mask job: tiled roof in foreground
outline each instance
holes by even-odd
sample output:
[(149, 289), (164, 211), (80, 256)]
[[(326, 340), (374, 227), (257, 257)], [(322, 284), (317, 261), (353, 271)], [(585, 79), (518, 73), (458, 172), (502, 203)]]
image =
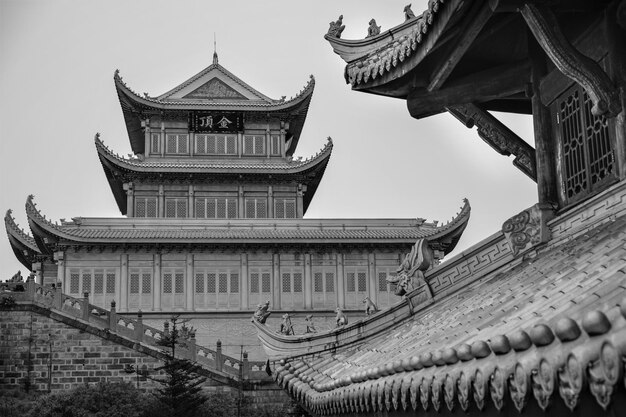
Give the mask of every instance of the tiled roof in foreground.
[[(315, 414), (319, 415), (436, 410), (445, 413), (455, 411), (521, 409), (537, 406), (545, 410), (550, 404), (563, 410), (576, 408), (580, 397), (593, 395), (597, 409), (589, 408), (588, 412), (596, 412), (623, 405), (625, 380), (623, 376), (626, 353), (626, 209), (596, 222), (598, 227), (586, 229), (545, 247), (530, 257), (512, 260), (452, 294), (445, 294), (416, 306), (409, 319), (393, 326), (394, 320), (367, 335), (366, 325), (360, 330), (365, 336), (355, 339), (339, 331), (335, 332), (333, 350), (294, 356), (275, 368), (276, 381)], [(620, 403), (611, 405), (612, 398), (621, 398)], [(382, 321), (390, 312), (379, 312)], [(393, 316), (402, 317), (398, 309)]]

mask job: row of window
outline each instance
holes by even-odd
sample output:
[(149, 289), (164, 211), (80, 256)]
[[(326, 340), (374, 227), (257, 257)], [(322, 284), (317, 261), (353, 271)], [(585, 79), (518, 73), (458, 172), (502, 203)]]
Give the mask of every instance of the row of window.
[[(239, 218), (238, 207), (238, 200), (234, 197), (195, 197), (194, 202), (194, 218), (211, 218), (222, 219)], [(164, 215), (169, 218), (188, 218), (188, 199), (184, 197), (166, 197)], [(158, 197), (136, 197), (134, 216), (153, 218), (158, 217)], [(267, 201), (266, 197), (256, 197), (254, 198), (245, 198), (245, 209), (244, 218), (268, 218)], [(296, 218), (296, 198), (274, 198), (274, 218)]]
[[(238, 308), (240, 304), (240, 296), (241, 275), (238, 267), (217, 269), (211, 268), (196, 268), (193, 273), (194, 308), (214, 308), (219, 307)], [(69, 293), (79, 297), (85, 292), (89, 292), (92, 303), (104, 306), (115, 296), (115, 287), (116, 273), (115, 269), (71, 269), (69, 275)], [(128, 296), (129, 308), (151, 308), (153, 300), (152, 295), (154, 290), (153, 271), (151, 267), (129, 269)], [(313, 268), (313, 307), (336, 308), (336, 293), (337, 283), (335, 266), (322, 266)], [(302, 267), (281, 267), (280, 282), (282, 308), (304, 308), (304, 276)], [(184, 268), (163, 268), (161, 285), (162, 307), (185, 307), (185, 299), (186, 285)], [(345, 299), (347, 308), (359, 308), (362, 300), (368, 293), (368, 276), (366, 267), (346, 267), (345, 278)], [(257, 268), (251, 267), (249, 273), (249, 297), (250, 305), (255, 305), (266, 301), (272, 297), (272, 276), (270, 268)], [(397, 301), (386, 279), (393, 269), (391, 268), (377, 268), (377, 286), (379, 303), (382, 307)]]
[[(196, 155), (238, 155), (238, 143), (236, 135), (212, 134), (195, 134), (193, 140), (193, 153)], [(280, 136), (276, 135), (272, 135), (268, 145), (265, 135), (244, 135), (242, 142), (242, 155), (266, 155), (277, 156), (281, 156), (280, 140)], [(189, 149), (190, 139), (188, 134), (177, 134), (169, 133), (165, 135), (164, 153), (172, 155), (186, 155), (190, 154)], [(150, 154), (161, 154), (161, 133), (152, 133), (150, 142)]]

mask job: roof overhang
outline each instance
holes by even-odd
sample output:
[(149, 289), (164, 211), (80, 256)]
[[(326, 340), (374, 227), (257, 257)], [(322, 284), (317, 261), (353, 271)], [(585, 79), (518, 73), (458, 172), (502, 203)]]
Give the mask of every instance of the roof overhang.
[(5, 227), (11, 247), (18, 261), (30, 271), (32, 267), (32, 263), (38, 260), (42, 255), (32, 236), (29, 235), (16, 224), (11, 214), (11, 210), (8, 210), (5, 216)]

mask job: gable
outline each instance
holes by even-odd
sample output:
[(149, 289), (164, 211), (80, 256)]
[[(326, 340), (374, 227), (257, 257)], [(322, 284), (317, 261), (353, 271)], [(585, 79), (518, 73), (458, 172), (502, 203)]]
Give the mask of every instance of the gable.
[(183, 97), (187, 99), (231, 99), (236, 100), (247, 99), (244, 96), (217, 78), (213, 78)]

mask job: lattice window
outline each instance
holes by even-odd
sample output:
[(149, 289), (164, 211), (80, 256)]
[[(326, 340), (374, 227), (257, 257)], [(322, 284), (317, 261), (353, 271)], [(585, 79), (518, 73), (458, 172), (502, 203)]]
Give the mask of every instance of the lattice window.
[(250, 276), (250, 292), (253, 293), (259, 293), (259, 274), (257, 273), (251, 273)]
[(91, 292), (91, 273), (86, 273), (85, 271), (82, 275), (82, 281), (83, 279), (82, 286), (82, 291), (85, 292)]
[(226, 154), (232, 155), (237, 154), (237, 137), (233, 135), (229, 135), (227, 136), (226, 137)]
[(314, 292), (324, 292), (323, 283), (323, 273), (321, 272), (317, 272), (315, 273), (314, 274)]
[(175, 292), (179, 294), (184, 293), (184, 274), (182, 273), (176, 273), (175, 276)]
[(166, 217), (171, 218), (183, 218), (187, 217), (187, 198), (165, 198), (165, 213)]
[(237, 147), (236, 149), (237, 137), (234, 135), (222, 135), (200, 134), (195, 134), (196, 140), (195, 154), (225, 155), (233, 155), (237, 154)]
[(166, 153), (171, 154), (188, 154), (188, 134), (166, 134)]
[(296, 218), (296, 199), (276, 198), (274, 204), (275, 214), (275, 218)]
[(195, 202), (196, 212), (195, 214), (197, 218), (237, 218), (237, 198), (218, 197), (212, 198), (196, 198)]
[(256, 198), (246, 198), (245, 200), (246, 214), (246, 218), (267, 218), (267, 199), (264, 197), (260, 197)]
[(243, 155), (265, 155), (265, 135), (244, 135), (244, 150)]
[(358, 272), (357, 276), (358, 278), (358, 291), (361, 292), (365, 292), (367, 289), (367, 274), (364, 272)]
[(216, 274), (214, 273), (211, 273), (207, 274), (207, 293), (216, 293)]
[(219, 285), (218, 289), (220, 293), (227, 293), (228, 291), (228, 274), (224, 273), (220, 273), (218, 274), (219, 280)]
[(303, 283), (302, 282), (302, 274), (300, 273), (293, 273), (293, 291), (294, 293), (298, 293), (302, 292)]
[(204, 284), (205, 282), (203, 273), (197, 273), (195, 276), (195, 292), (198, 293), (204, 293)]
[(348, 272), (346, 275), (346, 290), (349, 292), (354, 292), (356, 291), (356, 287), (355, 274), (354, 272)]
[(230, 293), (239, 293), (239, 274), (237, 273), (231, 273), (230, 276)]
[(80, 279), (79, 273), (71, 273), (70, 276), (70, 293), (73, 294), (78, 294), (79, 292), (79, 283)]
[(155, 154), (159, 154), (160, 152), (160, 134), (158, 133), (152, 133), (151, 136), (151, 150), (150, 148), (151, 153)]
[(199, 134), (195, 134), (195, 153), (198, 154), (204, 154), (208, 153), (207, 150), (207, 137), (208, 135)]
[(153, 218), (157, 217), (157, 197), (135, 197), (135, 217), (148, 218)]
[(94, 294), (102, 294), (104, 289), (104, 274), (101, 272), (97, 272), (95, 273), (94, 274), (94, 291), (93, 289)]
[(138, 294), (139, 292), (139, 279), (140, 275), (137, 273), (131, 273), (130, 276), (130, 293), (133, 294)]
[(335, 274), (332, 272), (327, 272), (325, 273), (326, 285), (326, 292), (332, 292), (336, 291), (334, 290), (335, 284), (334, 286), (335, 278)]
[(603, 116), (594, 116), (591, 112), (592, 103), (586, 92), (579, 85), (574, 85), (556, 100), (557, 128), (560, 138), (563, 164), (562, 169), (564, 192), (567, 203), (572, 203), (601, 188), (605, 184), (616, 178), (615, 154), (613, 144), (613, 129), (609, 127), (610, 121)]
[(389, 284), (386, 279), (387, 277), (387, 273), (385, 272), (379, 272), (378, 275), (378, 289), (380, 292), (384, 292), (388, 291), (388, 288)]
[(291, 292), (291, 274), (289, 273), (283, 273), (282, 276), (282, 292)]
[(164, 274), (163, 275), (163, 293), (170, 294), (172, 293), (172, 274), (170, 273), (166, 273)]
[(115, 284), (116, 274), (114, 273), (107, 273), (106, 276), (106, 292), (107, 294), (111, 294), (115, 293)]
[(142, 292), (143, 294), (147, 294), (151, 293), (152, 275), (151, 273), (144, 273), (146, 272), (142, 273)]
[(271, 135), (271, 155), (276, 156), (277, 156), (281, 155), (280, 140), (280, 136), (275, 135)]
[(262, 292), (269, 293), (271, 290), (271, 278), (269, 273), (262, 273), (261, 277), (262, 279), (261, 286)]

